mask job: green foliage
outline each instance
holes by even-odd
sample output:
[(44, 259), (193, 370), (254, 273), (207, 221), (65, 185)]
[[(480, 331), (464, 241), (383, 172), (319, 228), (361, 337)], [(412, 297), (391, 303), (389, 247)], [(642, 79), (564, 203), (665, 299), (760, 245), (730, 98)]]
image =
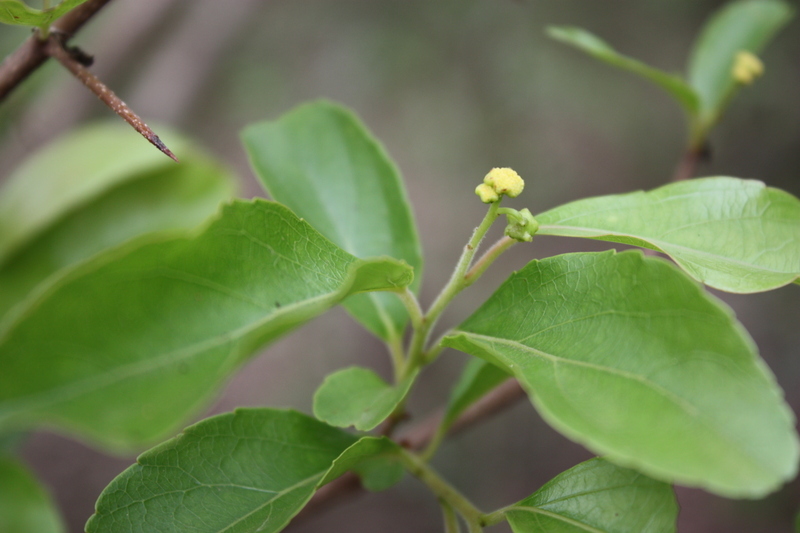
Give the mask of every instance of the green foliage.
[(411, 268), (393, 259), (360, 260), (339, 249), (281, 205), (258, 200), (250, 202), (238, 201), (226, 207), (216, 220), (195, 237), (162, 235), (147, 237), (91, 259), (55, 281), (0, 333), (0, 364), (5, 370), (0, 376), (0, 426), (17, 427), (48, 421), (112, 449), (132, 449), (168, 435), (190, 414), (206, 404), (229, 374), (264, 344), (317, 315), (356, 291), (400, 289), (412, 281)]
[(481, 308), (445, 339), (444, 344), (488, 360), (516, 376), (543, 417), (559, 431), (609, 459), (662, 480), (702, 487), (731, 497), (761, 497), (795, 475), (799, 455), (793, 417), (766, 367), (756, 354), (754, 345), (728, 309), (666, 262), (636, 252), (567, 254), (532, 263), (510, 277)]
[[(404, 260), (415, 269), (415, 283), (412, 288), (418, 287), (421, 280), (422, 256), (414, 220), (398, 170), (377, 141), (351, 112), (335, 104), (322, 101), (301, 106), (274, 122), (259, 123), (245, 129), (242, 138), (256, 174), (272, 197), (287, 206), (347, 252), (362, 258), (385, 255)], [(407, 314), (400, 301), (391, 295), (371, 294), (353, 297), (345, 303), (346, 308), (371, 331), (383, 339), (397, 342), (407, 322)]]
[(187, 141), (175, 136), (174, 144), (181, 152), (182, 162), (177, 165), (161, 156), (123, 125), (114, 123), (97, 125), (75, 131), (35, 155), (8, 178), (0, 195), (0, 317), (51, 275), (137, 236), (155, 231), (195, 227), (216, 211), (219, 203), (229, 198), (233, 192), (233, 179), (229, 173)]
[(514, 533), (535, 533), (545, 531), (549, 533), (582, 533), (587, 532), (628, 533), (662, 533), (674, 532), (679, 507), (669, 485), (652, 480), (635, 471), (619, 467), (599, 457), (578, 465), (560, 474), (529, 497), (506, 509), (506, 514)]
[(591, 238), (641, 246), (665, 252), (694, 278), (714, 288), (729, 292), (746, 293), (771, 290), (790, 283), (800, 276), (800, 200), (781, 190), (766, 187), (759, 181), (720, 177), (700, 179), (670, 184), (650, 192), (639, 192), (578, 200), (548, 211), (536, 217), (540, 224), (539, 234)]
[(619, 53), (604, 41), (587, 31), (576, 27), (554, 27), (547, 29), (548, 35), (554, 39), (574, 47), (598, 59), (618, 68), (637, 74), (659, 86), (673, 97), (689, 115), (699, 112), (700, 102), (697, 94), (682, 78), (667, 73)]
[(713, 123), (718, 117), (735, 87), (735, 81), (730, 74), (735, 55), (741, 51), (747, 51), (757, 54), (764, 48), (779, 30), (791, 20), (795, 9), (782, 0), (741, 0), (727, 5), (715, 13), (703, 29), (693, 47), (689, 61), (687, 79), (698, 95), (701, 105), (700, 110), (702, 122)]
[(0, 23), (19, 25), (24, 25), (43, 28), (48, 26), (55, 20), (74, 8), (85, 2), (87, 0), (63, 0), (53, 7), (43, 10), (32, 8), (20, 0), (0, 0)]
[(391, 441), (369, 437), (360, 439), (296, 412), (267, 409), (241, 409), (234, 412), (210, 418), (188, 428), (179, 436), (140, 456), (136, 464), (121, 474), (100, 496), (95, 513), (87, 524), (86, 532), (113, 531), (117, 533), (141, 531), (140, 526), (146, 523), (148, 529), (165, 533), (186, 531), (279, 532), (302, 508), (318, 487), (333, 480), (347, 470), (355, 469), (361, 462), (398, 449)]
[[(125, 125), (114, 122), (97, 124), (76, 130), (49, 145), (24, 162), (5, 182), (0, 190), (0, 264), (4, 263), (14, 252), (56, 225), (65, 217), (80, 210), (120, 186), (175, 167), (174, 163), (164, 159)], [(195, 160), (211, 162), (185, 139), (171, 135), (170, 141), (182, 154), (186, 152), (191, 165)]]
[(712, 16), (701, 32), (691, 52), (686, 80), (654, 68), (620, 54), (599, 38), (581, 28), (567, 27), (551, 27), (548, 31), (550, 36), (613, 66), (635, 73), (654, 83), (669, 93), (681, 106), (689, 117), (690, 127), (690, 144), (696, 151), (703, 145), (711, 128), (717, 121), (738, 87), (732, 71), (736, 54), (745, 51), (756, 54), (762, 50), (779, 30), (793, 17), (794, 9), (783, 0), (740, 0), (729, 4)]
[(314, 396), (314, 414), (317, 418), (334, 426), (344, 427), (353, 426), (358, 430), (367, 431), (376, 427), (391, 414), (405, 397), (417, 375), (416, 371), (403, 379), (401, 383), (394, 387), (388, 384), (372, 371), (361, 367), (350, 367), (336, 372), (327, 377)]
[(61, 533), (65, 530), (60, 518), (49, 497), (31, 474), (19, 463), (11, 458), (0, 454), (0, 530), (4, 533)]
[[(205, 419), (143, 454), (104, 491), (86, 528), (89, 533), (138, 531), (278, 532), (289, 523), (320, 487), (351, 470), (368, 490), (387, 490), (408, 472), (422, 481), (442, 504), (448, 531), (457, 531), (459, 517), (472, 533), (507, 519), (515, 532), (673, 533), (678, 510), (669, 482), (698, 487), (726, 496), (756, 498), (773, 491), (796, 474), (800, 452), (794, 418), (768, 368), (733, 313), (698, 283), (739, 294), (777, 289), (800, 279), (800, 199), (758, 182), (722, 176), (675, 183), (650, 191), (577, 200), (535, 216), (492, 202), (466, 246), (450, 280), (426, 311), (416, 298), (423, 261), (416, 226), (400, 174), (386, 152), (350, 110), (325, 101), (298, 107), (277, 120), (252, 125), (241, 134), (256, 176), (277, 202), (233, 200), (208, 219), (231, 190), (229, 173), (184, 140), (171, 141), (184, 162), (176, 166), (126, 131), (100, 126), (77, 132), (41, 152), (16, 171), (0, 192), (0, 449), (7, 454), (18, 432), (45, 426), (73, 435), (106, 450), (127, 452), (166, 439), (209, 402), (235, 370), (267, 344), (340, 303), (385, 344), (394, 365), (391, 382), (365, 367), (347, 367), (328, 376), (314, 395), (314, 418), (296, 412), (263, 408), (241, 410)], [(575, 466), (516, 504), (484, 514), (428, 464), (448, 431), (466, 411), (512, 375), (521, 383), (540, 415), (559, 432), (604, 456)], [(679, 101), (691, 120), (690, 150), (698, 149), (738, 85), (731, 74), (733, 56), (742, 50), (758, 52), (790, 17), (793, 10), (779, 0), (733, 2), (709, 21), (693, 51), (687, 82), (622, 55), (593, 35), (576, 28), (552, 28), (551, 36), (656, 83)], [(435, 323), (459, 292), (470, 286), (507, 248), (536, 234), (581, 237), (644, 247), (667, 254), (679, 267), (637, 251), (567, 254), (533, 261), (512, 276), (463, 323), (432, 342)], [(406, 399), (420, 374), (448, 346), (472, 355), (450, 397), (440, 424), (424, 453), (388, 438), (406, 413)], [(61, 530), (45, 494), (13, 459), (0, 458), (0, 531)], [(493, 223), (504, 214), (512, 227), (482, 257), (474, 255)], [(0, 0), (0, 20), (30, 9), (16, 1)], [(360, 432), (382, 428), (371, 437), (342, 430), (352, 425)], [(68, 1), (45, 14), (78, 5)]]

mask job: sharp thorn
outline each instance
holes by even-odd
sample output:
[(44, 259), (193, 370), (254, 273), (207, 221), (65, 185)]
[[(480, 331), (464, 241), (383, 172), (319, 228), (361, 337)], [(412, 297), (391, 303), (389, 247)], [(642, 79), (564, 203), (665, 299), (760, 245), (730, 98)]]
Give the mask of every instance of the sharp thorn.
[(176, 162), (179, 162), (178, 158), (174, 154), (161, 140), (156, 134), (152, 134), (152, 138), (148, 138), (148, 140), (162, 152)]

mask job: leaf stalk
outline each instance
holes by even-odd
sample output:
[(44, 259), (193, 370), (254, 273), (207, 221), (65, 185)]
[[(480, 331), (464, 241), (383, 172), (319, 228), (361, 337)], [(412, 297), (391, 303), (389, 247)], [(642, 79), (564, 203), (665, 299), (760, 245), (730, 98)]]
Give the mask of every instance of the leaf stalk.
[(497, 218), (500, 201), (490, 204), (487, 213), (480, 224), (474, 231), (470, 240), (464, 248), (462, 254), (450, 279), (420, 321), (419, 326), (414, 329), (408, 352), (408, 356), (404, 370), (399, 379), (402, 380), (417, 368), (426, 362), (425, 347), (429, 339), (430, 333), (442, 312), (459, 292), (474, 282), (485, 269), (481, 269), (472, 279), (468, 280), (466, 276), (469, 268), (480, 244), (491, 226)]
[(400, 461), (408, 471), (426, 485), (441, 501), (445, 502), (462, 516), (467, 524), (469, 533), (478, 533), (483, 531), (483, 514), (464, 496), (444, 479), (431, 467), (417, 455), (406, 450), (402, 450), (400, 454)]

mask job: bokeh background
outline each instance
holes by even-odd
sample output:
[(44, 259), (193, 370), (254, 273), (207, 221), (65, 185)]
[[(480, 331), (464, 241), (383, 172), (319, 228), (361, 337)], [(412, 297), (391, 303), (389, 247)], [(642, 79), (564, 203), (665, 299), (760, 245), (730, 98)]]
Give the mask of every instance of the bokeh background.
[[(165, 124), (193, 135), (241, 176), (241, 196), (263, 195), (249, 169), (237, 132), (251, 122), (274, 118), (305, 100), (327, 97), (352, 107), (385, 145), (402, 170), (417, 216), (427, 263), (420, 297), (428, 304), (447, 279), (462, 246), (485, 210), (471, 191), (491, 166), (512, 166), (527, 180), (526, 192), (510, 204), (537, 212), (580, 197), (654, 188), (669, 180), (685, 141), (685, 124), (678, 106), (656, 88), (546, 38), (544, 28), (551, 24), (581, 25), (603, 37), (621, 51), (670, 71), (682, 71), (696, 31), (712, 11), (725, 3), (717, 0), (334, 0), (114, 0), (73, 41), (97, 56), (94, 71), (149, 122)], [(711, 138), (712, 159), (699, 168), (699, 174), (756, 178), (800, 196), (800, 23), (795, 19), (765, 51), (766, 76), (738, 96)], [(558, 473), (591, 456), (587, 451), (549, 429), (526, 401), (445, 443), (434, 464), (480, 507), (488, 510), (524, 498)], [(350, 364), (368, 365), (386, 376), (390, 368), (383, 348), (338, 308), (270, 347), (234, 378), (209, 413), (244, 405), (293, 406), (309, 413), (313, 391), (328, 372)], [(110, 112), (62, 69), (50, 63), (0, 106), (0, 178), (51, 139), (86, 121), (109, 118)], [(51, 490), (73, 532), (81, 532), (100, 490), (133, 459), (109, 457), (59, 435), (35, 432), (23, 447), (23, 456)], [(292, 532), (441, 532), (438, 506), (418, 482), (408, 478), (390, 492), (359, 497), (289, 527)], [(723, 295), (752, 335), (797, 413), (800, 407), (800, 286), (791, 286), (770, 293), (744, 296)], [(677, 488), (681, 510), (680, 533), (788, 533), (800, 505), (800, 483), (796, 481), (762, 501), (730, 501), (698, 490)], [(457, 325), (511, 273), (531, 259), (571, 251), (605, 249), (609, 244), (544, 237), (516, 247), (455, 303), (441, 325)], [(409, 405), (418, 419), (441, 405), (467, 356), (448, 350), (424, 375)], [(0, 56), (12, 51), (29, 33), (25, 29), (1, 27)]]

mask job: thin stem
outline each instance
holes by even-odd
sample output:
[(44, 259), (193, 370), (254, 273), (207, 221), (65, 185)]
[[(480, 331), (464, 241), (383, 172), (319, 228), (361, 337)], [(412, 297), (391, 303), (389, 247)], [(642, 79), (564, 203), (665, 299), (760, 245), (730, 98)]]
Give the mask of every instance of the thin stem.
[(448, 330), (437, 338), (434, 342), (430, 344), (428, 349), (424, 351), (423, 358), (424, 364), (427, 365), (432, 363), (438, 358), (439, 354), (443, 351), (445, 347), (441, 345), (441, 342), (445, 336), (449, 334), (453, 330)]
[(481, 522), (482, 513), (464, 496), (444, 479), (424, 461), (415, 454), (406, 450), (401, 450), (400, 455), (401, 462), (411, 474), (421, 481), (441, 500), (447, 503), (461, 515), (469, 526), (469, 532), (477, 532), (482, 531)]
[(466, 286), (469, 286), (484, 273), (487, 268), (505, 251), (519, 241), (517, 241), (507, 236), (504, 236), (493, 244), (475, 263), (466, 274), (464, 278)]
[(413, 328), (416, 329), (422, 325), (423, 319), (423, 312), (418, 300), (411, 290), (407, 286), (404, 291), (396, 293), (405, 306), (409, 314)]
[(439, 502), (442, 509), (444, 524), (444, 529), (445, 533), (459, 533), (460, 531), (457, 517), (451, 505), (443, 499), (439, 499)]
[[(446, 432), (449, 436), (490, 419), (496, 413), (515, 404), (526, 397), (524, 392), (516, 380), (510, 379), (479, 400), (471, 407), (459, 416)], [(366, 493), (357, 476), (352, 473), (348, 473), (326, 485), (316, 492), (310, 502), (292, 522), (296, 524), (304, 519), (330, 508), (336, 503)], [(441, 422), (444, 410), (440, 409), (401, 433), (396, 440), (403, 443), (413, 450), (421, 450), (430, 442)]]
[(104, 84), (71, 54), (64, 47), (62, 42), (56, 36), (51, 36), (45, 45), (45, 52), (56, 59), (110, 108), (128, 123), (158, 149), (176, 162), (179, 161), (176, 157), (138, 115), (131, 110), (115, 93)]
[(502, 508), (490, 513), (484, 514), (482, 517), (482, 523), (487, 526), (491, 526), (503, 522), (507, 520), (506, 514), (510, 508), (517, 506), (514, 504)]
[(446, 423), (444, 417), (438, 426), (427, 447), (420, 455), (426, 462), (430, 461), (446, 437), (450, 428), (450, 424)]
[(403, 371), (405, 364), (405, 356), (401, 338), (397, 336), (394, 336), (385, 342), (389, 350), (392, 362), (395, 379), (397, 379)]
[(464, 282), (465, 275), (480, 244), (486, 233), (498, 216), (500, 201), (491, 204), (487, 213), (480, 225), (476, 228), (469, 242), (464, 249), (452, 277), (431, 306), (426, 316), (429, 321), (435, 321), (457, 293), (465, 287)]
[(414, 330), (409, 348), (407, 361), (402, 377), (407, 376), (423, 363), (425, 358), (424, 351), (431, 331), (442, 312), (457, 294), (472, 282), (465, 284), (465, 276), (479, 245), (492, 224), (497, 219), (500, 201), (490, 204), (488, 211), (481, 223), (475, 230), (470, 240), (464, 249), (451, 278), (434, 301), (427, 313), (423, 316), (420, 326)]
[[(0, 103), (15, 88), (44, 63), (49, 57), (44, 50), (44, 43), (38, 34), (30, 37), (0, 63)], [(55, 22), (54, 28), (68, 35), (72, 35), (80, 28), (111, 0), (89, 0), (73, 9)]]

